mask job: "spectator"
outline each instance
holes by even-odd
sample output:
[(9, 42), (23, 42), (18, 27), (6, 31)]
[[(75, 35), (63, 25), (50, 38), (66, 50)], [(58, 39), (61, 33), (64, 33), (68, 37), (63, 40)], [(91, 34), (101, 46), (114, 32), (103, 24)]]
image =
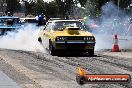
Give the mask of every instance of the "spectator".
[(43, 15), (43, 13), (37, 17), (36, 18), (38, 22), (38, 26), (41, 26), (46, 24), (45, 15)]

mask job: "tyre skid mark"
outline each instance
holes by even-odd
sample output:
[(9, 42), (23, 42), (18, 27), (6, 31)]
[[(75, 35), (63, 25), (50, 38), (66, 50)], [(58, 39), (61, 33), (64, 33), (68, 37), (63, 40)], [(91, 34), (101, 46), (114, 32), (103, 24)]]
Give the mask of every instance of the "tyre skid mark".
[[(109, 64), (122, 68), (128, 71), (132, 71), (132, 66), (124, 65), (119, 63), (106, 60), (102, 60), (95, 58), (94, 59), (108, 64)], [(108, 59), (106, 57), (103, 58)]]
[[(26, 54), (31, 56), (32, 57), (41, 60), (39, 61), (43, 61), (51, 63), (57, 65), (58, 67), (60, 63), (59, 62), (61, 62), (69, 65), (75, 67), (77, 67), (79, 62), (83, 63), (82, 67), (83, 65), (86, 69), (90, 70), (85, 66), (89, 66), (88, 62), (87, 64), (86, 61), (88, 61), (86, 57), (85, 60), (83, 56), (83, 58), (78, 58), (74, 57), (70, 58), (72, 57), (65, 57), (65, 59), (69, 59), (68, 62), (63, 60), (60, 59), (62, 58), (59, 58), (53, 57), (49, 55), (50, 57), (43, 56), (45, 57), (43, 57), (35, 54), (35, 53), (24, 51), (18, 51), (18, 53)], [(122, 67), (127, 69), (124, 70), (128, 69), (127, 70), (129, 69), (129, 71), (132, 71), (130, 68), (132, 68), (130, 66), (126, 66), (122, 64), (116, 63), (115, 61), (115, 63), (110, 61), (102, 60), (99, 59), (101, 58), (98, 59), (94, 57), (90, 57), (91, 60), (94, 61), (99, 61), (103, 63), (105, 63), (116, 66), (116, 67), (120, 67), (121, 68)], [(131, 85), (123, 84), (119, 84), (120, 86), (130, 88), (132, 87)], [(109, 59), (105, 57), (103, 57), (106, 59)], [(97, 68), (98, 69), (99, 70), (97, 67), (95, 70), (95, 72)], [(64, 67), (64, 65), (61, 66)], [(92, 67), (91, 70), (93, 70)], [(79, 60), (82, 59), (81, 61)], [(51, 58), (53, 59), (50, 59)], [(58, 61), (58, 64), (57, 62)], [(92, 63), (91, 64), (92, 66)]]
[[(57, 62), (53, 61), (54, 60), (54, 57), (53, 60), (47, 60), (48, 58), (50, 59), (49, 57), (40, 57), (41, 56), (35, 55), (34, 53), (30, 53), (30, 52), (20, 52), (20, 53), (24, 53), (24, 54), (30, 55), (31, 57), (38, 59), (41, 61), (42, 60), (42, 61), (45, 61), (47, 63), (48, 62), (48, 63), (51, 63), (53, 65), (54, 64), (55, 66), (60, 68), (60, 67), (64, 67), (64, 65), (60, 65), (60, 63), (57, 63)], [(54, 66), (47, 66), (50, 67), (51, 69), (54, 70), (54, 72), (57, 72), (59, 75), (60, 73), (59, 74), (57, 68), (54, 67)], [(44, 66), (44, 65), (41, 65), (41, 66)], [(71, 78), (67, 77), (68, 78), (71, 79)], [(65, 75), (66, 78), (66, 75)], [(56, 76), (58, 76), (56, 75)], [(47, 58), (47, 59), (46, 58)], [(44, 59), (44, 60), (43, 59)], [(48, 69), (49, 70), (49, 69)], [(60, 70), (60, 69), (59, 70)], [(73, 80), (73, 79), (72, 79)]]
[[(121, 85), (123, 87), (127, 88), (131, 88), (132, 86), (131, 84), (118, 84)], [(97, 58), (92, 58), (92, 59), (100, 61), (106, 63), (105, 61), (96, 59)], [(115, 65), (119, 67), (121, 66)], [(87, 61), (86, 59), (84, 62)], [(83, 68), (86, 69), (87, 71), (87, 68)], [(111, 64), (108, 62), (107, 62), (107, 63)], [(75, 60), (75, 59), (74, 58), (74, 60)], [(114, 63), (113, 62), (113, 64), (114, 64)], [(85, 66), (86, 66), (86, 65), (85, 64)], [(93, 69), (92, 68), (92, 70), (93, 70)]]

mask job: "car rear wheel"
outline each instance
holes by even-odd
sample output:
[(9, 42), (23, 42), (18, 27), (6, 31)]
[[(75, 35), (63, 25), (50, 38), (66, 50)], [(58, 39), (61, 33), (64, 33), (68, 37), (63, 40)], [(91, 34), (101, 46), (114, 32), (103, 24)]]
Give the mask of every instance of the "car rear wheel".
[(55, 55), (55, 50), (50, 40), (49, 43), (49, 54), (51, 55)]

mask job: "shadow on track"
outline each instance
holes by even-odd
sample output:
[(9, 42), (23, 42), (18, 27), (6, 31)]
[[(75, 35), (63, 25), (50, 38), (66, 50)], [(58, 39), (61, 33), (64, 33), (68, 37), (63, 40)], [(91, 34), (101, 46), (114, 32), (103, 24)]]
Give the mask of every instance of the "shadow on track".
[(92, 56), (88, 55), (90, 54), (86, 54), (74, 53), (58, 53), (60, 54), (56, 54), (55, 56), (62, 57), (102, 57), (100, 56), (95, 54)]

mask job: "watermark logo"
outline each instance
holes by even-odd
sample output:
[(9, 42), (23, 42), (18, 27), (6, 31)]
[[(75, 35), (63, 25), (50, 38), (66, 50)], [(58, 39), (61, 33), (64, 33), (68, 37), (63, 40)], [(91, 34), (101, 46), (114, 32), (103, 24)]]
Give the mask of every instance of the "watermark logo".
[(130, 83), (131, 79), (131, 76), (128, 74), (87, 74), (85, 70), (80, 66), (77, 68), (77, 72), (76, 79), (77, 83), (81, 85), (88, 83)]

